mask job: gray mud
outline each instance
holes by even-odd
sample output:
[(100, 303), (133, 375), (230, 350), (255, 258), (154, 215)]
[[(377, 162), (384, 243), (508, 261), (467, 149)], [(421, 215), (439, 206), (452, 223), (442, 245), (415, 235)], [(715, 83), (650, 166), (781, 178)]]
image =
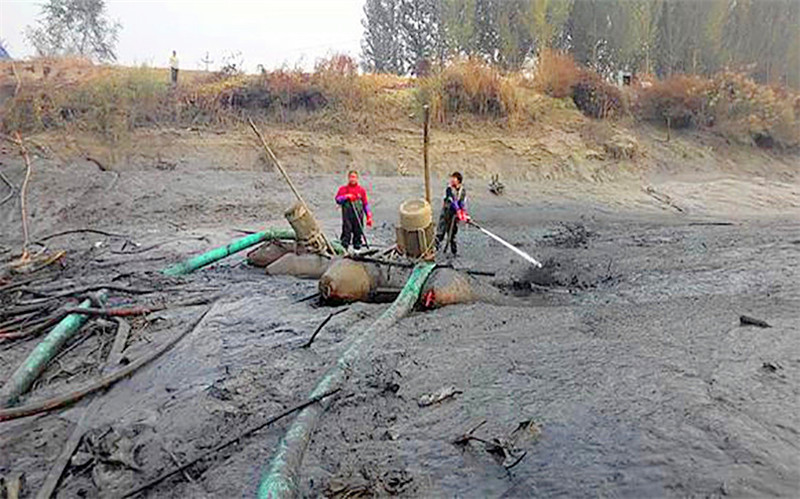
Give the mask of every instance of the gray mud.
[[(362, 490), (380, 495), (493, 497), (559, 496), (698, 497), (790, 497), (800, 488), (800, 337), (796, 334), (800, 316), (800, 225), (796, 218), (739, 217), (729, 226), (689, 225), (690, 218), (656, 210), (645, 212), (613, 211), (593, 204), (535, 200), (513, 208), (504, 198), (476, 197), (472, 214), (482, 223), (547, 264), (534, 272), (501, 247), (470, 228), (460, 232), (462, 255), (453, 266), (498, 273), (480, 280), (513, 294), (519, 302), (507, 307), (478, 302), (415, 313), (375, 339), (373, 348), (362, 353), (351, 382), (323, 416), (301, 469), (303, 495), (342, 494)], [(58, 497), (106, 497), (136, 487), (175, 464), (171, 455), (182, 463), (246, 428), (301, 402), (349, 344), (387, 305), (359, 303), (332, 319), (309, 349), (299, 348), (332, 309), (301, 299), (317, 291), (316, 282), (264, 275), (263, 270), (244, 266), (242, 254), (186, 277), (165, 282), (152, 272), (177, 259), (238, 237), (233, 229), (262, 227), (263, 189), (236, 198), (238, 186), (264, 176), (261, 172), (219, 172), (225, 182), (205, 185), (214, 174), (206, 169), (199, 180), (146, 170), (128, 184), (126, 171), (112, 194), (101, 186), (68, 195), (56, 180), (73, 182), (67, 171), (39, 171), (35, 235), (85, 225), (128, 234), (144, 247), (169, 240), (169, 244), (136, 255), (117, 255), (125, 241), (87, 234), (70, 236), (51, 244), (68, 250), (67, 268), (52, 275), (59, 283), (116, 282), (121, 284), (181, 286), (181, 292), (160, 292), (127, 300), (138, 304), (175, 301), (203, 293), (223, 294), (201, 325), (167, 354), (102, 395), (100, 411), (63, 480)], [(190, 479), (179, 474), (147, 492), (146, 497), (253, 497), (260, 478), (291, 419), (283, 420), (187, 470)], [(24, 470), (30, 498), (60, 451), (83, 405), (0, 425), (0, 474)], [(48, 370), (28, 401), (78, 386), (94, 376), (114, 334), (95, 322), (85, 330), (95, 333)], [(169, 310), (134, 321), (127, 354), (132, 360), (183, 329), (204, 307)], [(533, 419), (541, 433), (518, 449), (526, 454), (510, 471), (479, 441), (455, 446), (453, 440), (485, 420), (474, 435), (487, 440), (507, 436), (523, 421)], [(375, 191), (390, 193), (374, 202), (378, 226), (370, 234), (375, 242), (390, 242), (396, 202), (420, 187), (409, 180), (375, 179)], [(36, 342), (0, 344), (0, 377), (5, 380)], [(429, 407), (419, 407), (419, 397), (452, 386), (461, 392)], [(287, 195), (277, 188), (267, 192), (278, 224)], [(336, 233), (334, 209), (321, 208), (320, 218), (328, 233)], [(772, 328), (741, 327), (742, 313), (768, 321)], [(298, 184), (335, 186), (335, 177), (303, 178)], [(12, 234), (13, 211), (3, 211), (4, 233)]]
[[(748, 224), (726, 227), (692, 226), (635, 218), (593, 220), (587, 244), (557, 244), (519, 226), (504, 227), (506, 233), (518, 231), (517, 243), (550, 262), (541, 271), (523, 269), (490, 243), (469, 236), (465, 260), (477, 265), (487, 254), (498, 255), (493, 268), (518, 267), (495, 282), (524, 289), (527, 282), (540, 285), (527, 291), (536, 300), (528, 307), (500, 307), (484, 304), (458, 305), (417, 315), (401, 322), (362, 358), (352, 396), (333, 405), (316, 435), (306, 459), (304, 495), (366, 489), (382, 495), (400, 489), (409, 496), (593, 496), (609, 494), (636, 497), (671, 496), (794, 496), (800, 484), (798, 401), (800, 374), (800, 340), (795, 333), (800, 314), (800, 294), (795, 280), (798, 261), (797, 223)], [(507, 472), (480, 442), (458, 447), (451, 442), (483, 420), (487, 422), (475, 434), (486, 439), (507, 435), (527, 418), (541, 426), (541, 436), (518, 465)], [(435, 406), (419, 408), (417, 398), (451, 385), (464, 392)], [(738, 315), (750, 312), (773, 321), (771, 330), (739, 326)], [(554, 294), (541, 288), (569, 291)]]

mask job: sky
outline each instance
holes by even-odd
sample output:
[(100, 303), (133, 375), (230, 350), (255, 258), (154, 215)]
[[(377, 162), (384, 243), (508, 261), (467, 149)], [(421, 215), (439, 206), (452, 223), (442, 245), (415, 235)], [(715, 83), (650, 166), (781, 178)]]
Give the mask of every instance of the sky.
[[(172, 50), (176, 50), (182, 69), (203, 69), (206, 52), (213, 61), (209, 68), (217, 69), (226, 61), (242, 62), (246, 71), (255, 72), (259, 64), (269, 69), (298, 65), (310, 70), (317, 59), (336, 53), (345, 53), (357, 58), (360, 52), (364, 0), (105, 0), (108, 17), (122, 24), (117, 47), (118, 62), (122, 64), (166, 67)], [(43, 0), (0, 0), (0, 38), (12, 58), (24, 58), (35, 54), (33, 48), (24, 38), (25, 26), (35, 24)]]

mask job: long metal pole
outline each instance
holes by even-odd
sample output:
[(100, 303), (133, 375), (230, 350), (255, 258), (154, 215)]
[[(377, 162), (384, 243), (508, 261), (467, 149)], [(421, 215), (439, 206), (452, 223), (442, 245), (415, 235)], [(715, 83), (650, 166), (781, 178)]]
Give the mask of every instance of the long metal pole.
[(424, 140), (423, 145), (424, 167), (425, 197), (429, 205), (431, 202), (430, 172), (429, 163), (428, 151), (429, 141), (429, 127), (430, 111), (428, 105), (424, 105), (423, 109), (424, 111)]
[(470, 221), (468, 223), (473, 226), (477, 228), (485, 234), (503, 245), (517, 254), (530, 263), (539, 268), (541, 268), (542, 264), (528, 254), (517, 248), (510, 243), (501, 238), (500, 237), (481, 227), (474, 222)]

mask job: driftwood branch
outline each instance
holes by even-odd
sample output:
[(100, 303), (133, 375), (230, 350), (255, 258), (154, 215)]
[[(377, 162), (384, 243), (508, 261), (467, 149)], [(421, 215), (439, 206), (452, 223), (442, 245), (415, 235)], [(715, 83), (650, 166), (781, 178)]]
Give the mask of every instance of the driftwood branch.
[(312, 300), (321, 296), (319, 292), (316, 292), (312, 294), (296, 300), (295, 299), (294, 303), (300, 303)]
[(335, 316), (345, 312), (349, 310), (349, 307), (345, 307), (345, 308), (332, 312), (323, 320), (313, 333), (309, 339), (301, 348), (309, 348), (318, 334), (319, 334), (326, 324)]
[(49, 411), (72, 404), (88, 395), (108, 387), (130, 375), (143, 366), (154, 360), (171, 348), (180, 340), (194, 330), (210, 311), (212, 307), (208, 307), (188, 328), (152, 352), (111, 374), (105, 375), (98, 380), (78, 389), (63, 395), (42, 401), (36, 402), (23, 406), (4, 409), (0, 409), (0, 421), (6, 421)]
[(27, 190), (31, 174), (31, 165), (29, 155), (18, 130), (15, 134), (16, 142), (24, 159), (26, 167), (26, 172), (20, 192), (21, 202), (21, 209), (23, 236), (23, 242), (22, 255), (20, 260), (24, 262), (29, 258), (28, 246), (29, 244), (29, 233), (27, 217)]
[(0, 170), (0, 179), (9, 187), (10, 191), (8, 195), (0, 201), (0, 205), (2, 205), (9, 200), (15, 196), (17, 189), (15, 185), (11, 183), (11, 182)]
[(20, 302), (23, 305), (33, 305), (40, 304), (59, 299), (77, 295), (81, 295), (102, 289), (130, 294), (148, 294), (163, 291), (175, 291), (181, 288), (164, 288), (160, 289), (150, 288), (135, 288), (105, 283), (99, 283), (76, 288), (41, 298)]
[(128, 239), (128, 236), (122, 234), (118, 234), (96, 229), (88, 228), (79, 228), (77, 229), (72, 229), (59, 232), (42, 237), (37, 241), (42, 242), (47, 240), (65, 235), (77, 233), (91, 233), (108, 236), (106, 237), (121, 238)]
[(105, 165), (95, 158), (90, 156), (86, 156), (86, 160), (95, 164), (101, 171), (106, 172), (110, 170), (110, 169), (105, 166)]
[(212, 302), (219, 298), (218, 296), (211, 296), (177, 302), (170, 304), (137, 307), (109, 308), (92, 308), (68, 307), (61, 310), (64, 315), (72, 314), (73, 313), (92, 316), (119, 317), (124, 317), (144, 315), (163, 310), (189, 306), (204, 305)]
[(763, 328), (768, 328), (773, 327), (765, 321), (758, 319), (745, 315), (740, 315), (740, 325), (744, 326), (751, 325)]

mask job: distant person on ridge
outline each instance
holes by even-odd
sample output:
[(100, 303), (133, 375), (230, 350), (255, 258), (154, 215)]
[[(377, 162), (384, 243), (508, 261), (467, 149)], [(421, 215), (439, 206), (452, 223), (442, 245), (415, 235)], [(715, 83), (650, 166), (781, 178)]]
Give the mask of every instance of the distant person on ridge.
[(169, 60), (171, 72), (171, 83), (173, 86), (177, 85), (178, 74), (179, 66), (179, 61), (176, 54), (176, 52), (174, 49), (171, 56)]
[(372, 228), (373, 220), (365, 189), (358, 184), (359, 177), (357, 171), (352, 170), (348, 172), (348, 184), (344, 185), (339, 188), (335, 198), (337, 204), (342, 207), (342, 226), (341, 243), (347, 252), (351, 243), (356, 251), (360, 250), (364, 235), (364, 217), (366, 213), (366, 225)]
[(461, 173), (456, 171), (451, 174), (448, 187), (446, 188), (442, 208), (437, 226), (436, 243), (437, 251), (446, 235), (448, 238), (449, 246), (453, 256), (457, 256), (457, 250), (456, 235), (458, 231), (458, 226), (457, 221), (468, 222), (470, 218), (466, 210), (466, 190), (463, 185), (463, 177)]

